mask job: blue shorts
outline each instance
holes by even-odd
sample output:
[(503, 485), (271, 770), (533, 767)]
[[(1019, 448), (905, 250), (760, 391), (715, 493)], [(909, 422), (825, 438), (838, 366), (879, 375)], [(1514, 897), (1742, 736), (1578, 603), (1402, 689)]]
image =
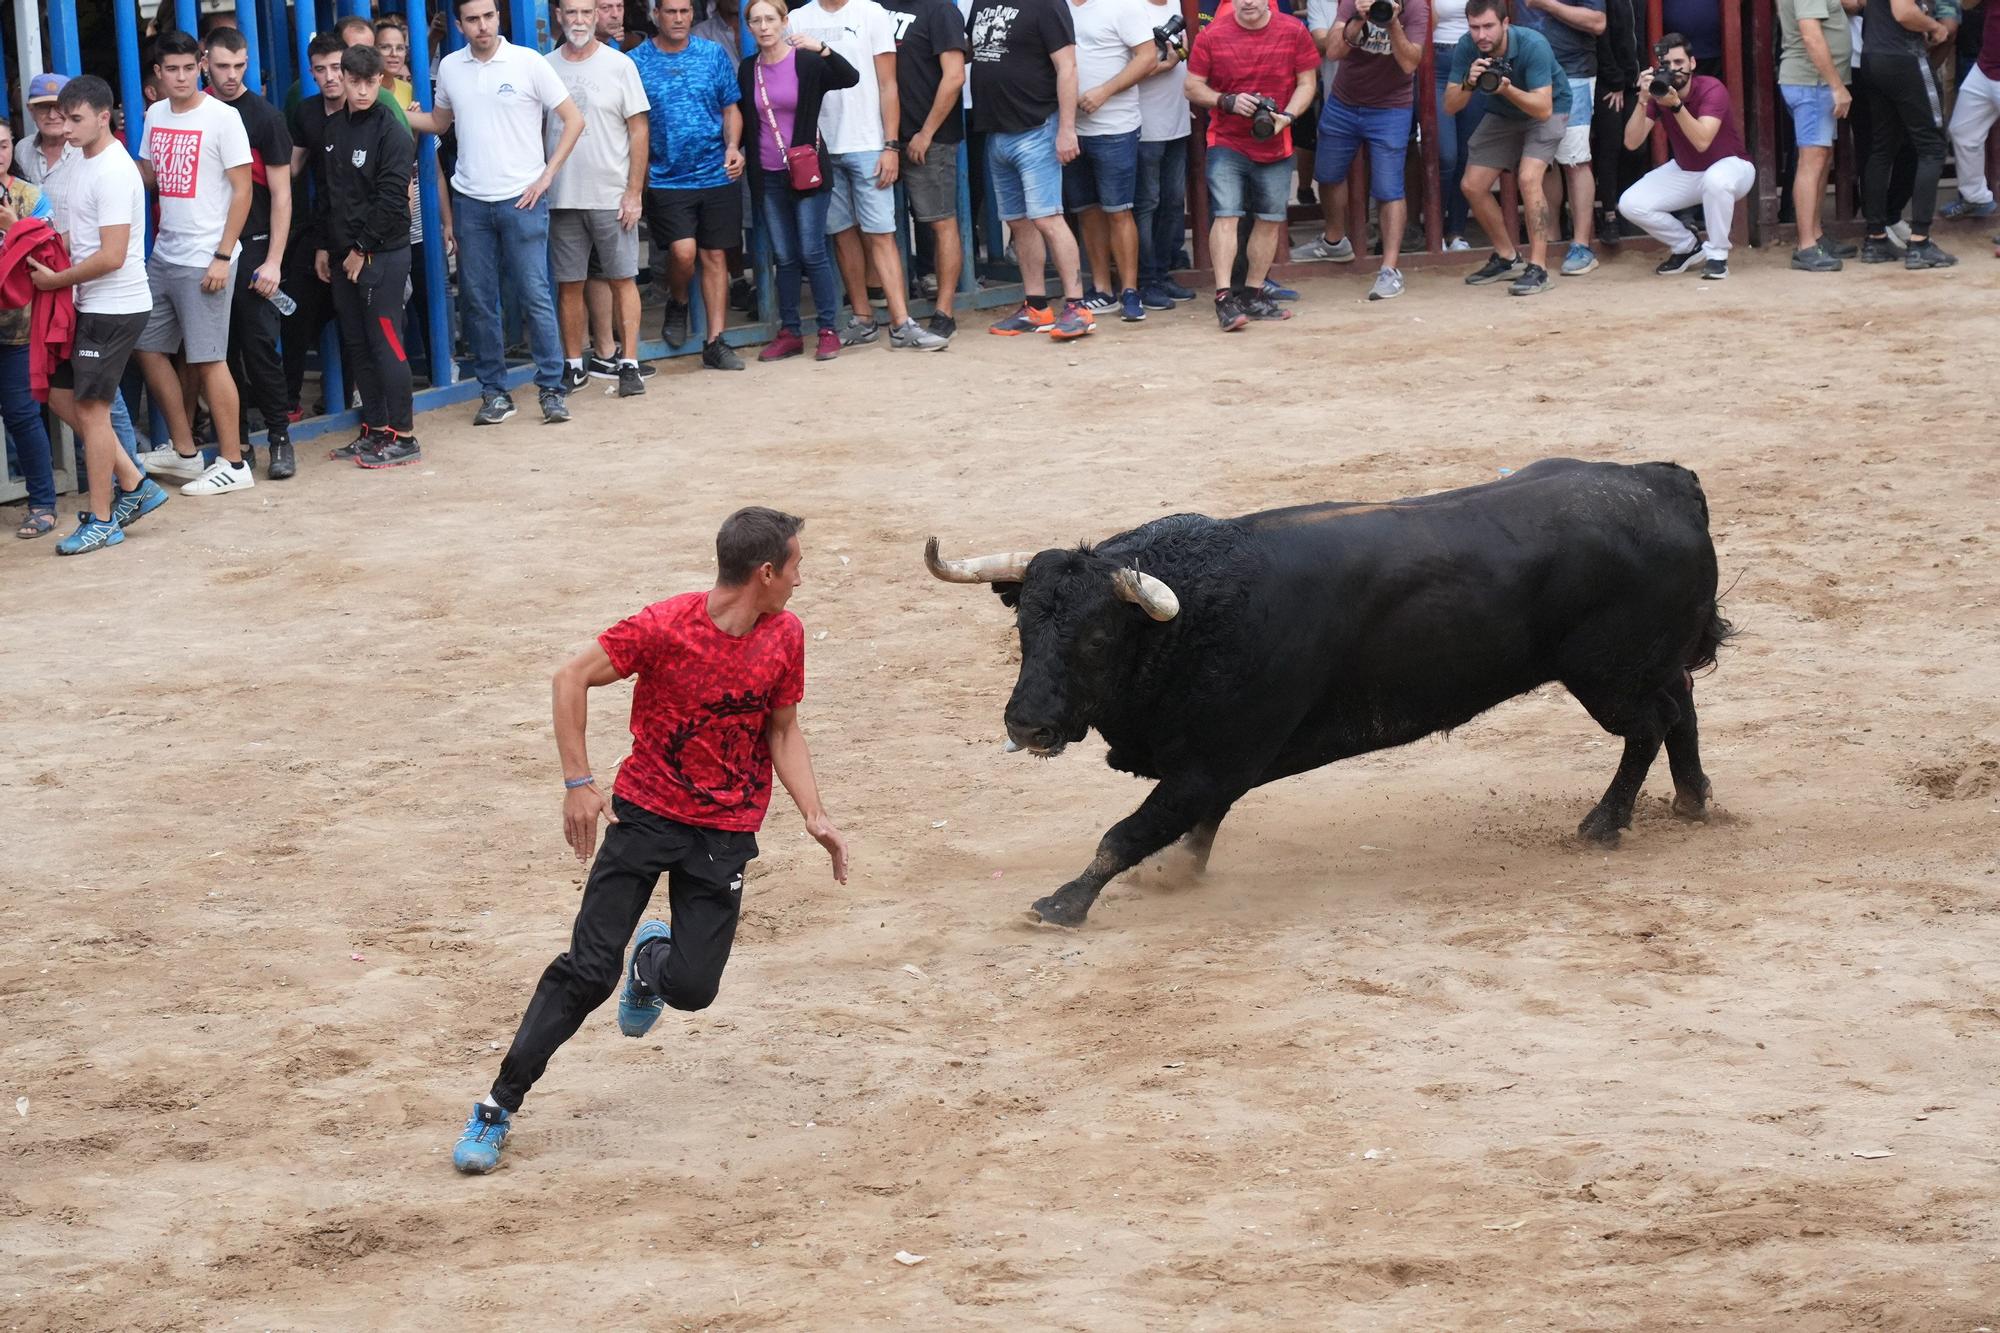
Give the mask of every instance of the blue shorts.
[(1285, 220), (1292, 191), (1294, 160), (1290, 154), (1273, 162), (1257, 163), (1239, 151), (1222, 144), (1208, 148), (1205, 172), (1211, 217), (1242, 217), (1247, 213), (1258, 221), (1281, 222)]
[(1829, 148), (1834, 144), (1837, 124), (1833, 111), (1834, 101), (1832, 87), (1824, 85), (1801, 85), (1779, 84), (1780, 92), (1791, 113), (1798, 147)]
[(1130, 211), (1134, 205), (1140, 131), (1135, 129), (1126, 133), (1100, 136), (1079, 136), (1080, 154), (1063, 168), (1063, 197), (1065, 208), (1071, 212), (1096, 207), (1107, 213)]
[(1369, 194), (1377, 202), (1399, 201), (1405, 197), (1405, 164), (1413, 118), (1413, 108), (1378, 108), (1350, 106), (1329, 96), (1320, 119), (1314, 176), (1319, 183), (1336, 184), (1344, 182), (1363, 142), (1369, 149)]
[(827, 214), (827, 234), (834, 235), (857, 226), (865, 234), (885, 234), (897, 231), (893, 185), (886, 189), (877, 188), (875, 182), (882, 154), (879, 150), (828, 155), (827, 170), (832, 195)]
[(1063, 211), (1063, 170), (1057, 154), (1058, 115), (1053, 112), (1040, 127), (1016, 133), (993, 133), (988, 142), (988, 156), (997, 210), (1002, 222), (1059, 216)]

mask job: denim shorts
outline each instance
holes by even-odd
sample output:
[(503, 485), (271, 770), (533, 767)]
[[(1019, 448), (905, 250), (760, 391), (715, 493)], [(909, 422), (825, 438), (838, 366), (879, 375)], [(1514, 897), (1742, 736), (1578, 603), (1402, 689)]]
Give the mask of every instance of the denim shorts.
[(1405, 197), (1405, 164), (1413, 117), (1413, 108), (1354, 107), (1331, 97), (1327, 99), (1320, 122), (1314, 169), (1315, 181), (1332, 185), (1346, 181), (1353, 161), (1364, 142), (1369, 149), (1369, 194), (1377, 202), (1399, 201)]
[(993, 133), (988, 142), (988, 154), (997, 210), (1002, 221), (1055, 217), (1063, 212), (1063, 170), (1057, 154), (1058, 115), (1052, 113), (1041, 126), (1017, 133)]
[(1134, 205), (1140, 131), (1135, 129), (1126, 133), (1097, 136), (1079, 136), (1079, 156), (1063, 167), (1063, 196), (1065, 209), (1075, 211), (1095, 207), (1106, 213), (1130, 211)]
[(827, 234), (837, 234), (857, 226), (864, 234), (887, 234), (897, 231), (893, 186), (878, 189), (876, 182), (882, 155), (880, 149), (827, 155), (827, 169), (832, 196), (828, 212)]
[(1572, 97), (1569, 115), (1555, 158), (1558, 165), (1573, 166), (1588, 164), (1592, 160), (1591, 125), (1593, 116), (1596, 79), (1571, 75), (1569, 81)]
[(1802, 85), (1780, 84), (1780, 92), (1791, 113), (1798, 147), (1828, 148), (1834, 144), (1837, 124), (1833, 111), (1834, 101), (1832, 87), (1825, 85)]
[(1259, 221), (1285, 221), (1293, 184), (1294, 160), (1290, 154), (1274, 162), (1260, 163), (1225, 145), (1216, 145), (1208, 149), (1205, 172), (1211, 217), (1242, 217), (1247, 213)]

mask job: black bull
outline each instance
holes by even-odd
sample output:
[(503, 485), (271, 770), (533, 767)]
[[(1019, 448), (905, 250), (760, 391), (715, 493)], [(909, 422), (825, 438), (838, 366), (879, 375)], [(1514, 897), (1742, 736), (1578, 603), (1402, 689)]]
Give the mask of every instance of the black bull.
[(1111, 767), (1159, 782), (1138, 809), (1108, 830), (1085, 871), (1031, 908), (1042, 923), (1079, 926), (1108, 880), (1183, 837), (1203, 867), (1222, 818), (1249, 789), (1357, 754), (1400, 745), (1460, 724), (1547, 681), (1560, 681), (1602, 727), (1626, 742), (1610, 787), (1579, 827), (1582, 838), (1614, 844), (1664, 743), (1682, 816), (1701, 818), (1711, 789), (1700, 764), (1691, 672), (1710, 665), (1731, 629), (1716, 607), (1717, 572), (1705, 498), (1695, 474), (1670, 463), (1627, 465), (1550, 459), (1486, 485), (1381, 504), (1324, 503), (1218, 520), (1194, 514), (1165, 517), (1090, 547), (944, 561), (933, 537), (925, 554), (932, 573), (951, 582), (988, 582), (1017, 615), (1022, 667), (1004, 718), (1015, 745), (1048, 756), (1095, 728), (1107, 740)]

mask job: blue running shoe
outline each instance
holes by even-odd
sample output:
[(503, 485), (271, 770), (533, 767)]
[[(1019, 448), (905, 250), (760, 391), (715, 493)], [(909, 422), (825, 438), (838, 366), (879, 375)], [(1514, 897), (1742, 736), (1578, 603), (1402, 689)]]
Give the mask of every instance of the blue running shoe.
[(485, 1174), (494, 1171), (500, 1164), (501, 1151), (511, 1127), (511, 1113), (500, 1107), (488, 1105), (482, 1101), (476, 1105), (454, 1149), (453, 1164), (458, 1171), (469, 1174)]
[(640, 952), (651, 941), (668, 939), (671, 931), (666, 923), (658, 920), (647, 920), (640, 927), (635, 938), (624, 987), (621, 993), (618, 1008), (618, 1023), (625, 1036), (637, 1038), (646, 1036), (664, 1008), (664, 999), (642, 986), (636, 973)]
[(139, 487), (131, 491), (116, 490), (111, 520), (122, 529), (128, 528), (137, 520), (166, 503), (169, 498), (168, 492), (155, 481), (145, 478)]
[(121, 543), (124, 539), (123, 529), (114, 521), (99, 520), (88, 512), (79, 514), (79, 524), (75, 531), (58, 542), (55, 549), (58, 555), (67, 556), (85, 553)]
[(1273, 301), (1288, 302), (1299, 300), (1299, 291), (1281, 285), (1274, 280), (1267, 278), (1262, 285), (1261, 294), (1266, 298)]
[(1159, 284), (1162, 291), (1169, 297), (1177, 301), (1192, 301), (1196, 294), (1193, 290), (1185, 287), (1169, 278), (1164, 280)]
[(1146, 312), (1139, 293), (1136, 289), (1126, 288), (1120, 295), (1121, 318), (1126, 322), (1138, 322), (1145, 320)]

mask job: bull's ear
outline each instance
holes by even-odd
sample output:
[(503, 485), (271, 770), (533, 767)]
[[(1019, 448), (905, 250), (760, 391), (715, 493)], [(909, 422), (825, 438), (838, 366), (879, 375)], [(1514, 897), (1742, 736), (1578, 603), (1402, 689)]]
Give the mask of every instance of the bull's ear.
[(1002, 581), (991, 584), (993, 590), (1007, 608), (1014, 609), (1018, 604), (1023, 584), (1018, 581)]

